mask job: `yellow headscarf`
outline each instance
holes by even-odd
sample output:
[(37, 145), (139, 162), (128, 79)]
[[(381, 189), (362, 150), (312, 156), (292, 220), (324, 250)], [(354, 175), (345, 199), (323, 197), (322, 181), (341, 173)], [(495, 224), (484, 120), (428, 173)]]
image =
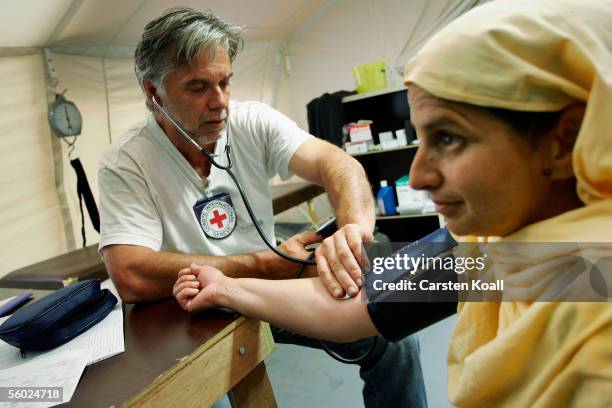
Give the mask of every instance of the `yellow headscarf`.
[[(500, 241), (517, 242), (612, 242), (612, 0), (497, 0), (471, 10), (437, 33), (405, 67), (405, 84), (414, 83), (437, 97), (476, 105), (524, 111), (557, 111), (577, 102), (586, 102), (585, 116), (573, 150), (573, 165), (579, 196), (586, 206), (528, 226)], [(452, 403), (461, 406), (612, 406), (612, 303), (493, 302), (460, 304), (458, 320), (449, 348), (449, 397)], [(523, 265), (498, 252), (492, 258), (502, 273), (528, 273), (533, 264)], [(611, 254), (600, 245), (582, 245), (581, 255), (596, 261)], [(551, 275), (557, 271), (549, 254), (542, 254), (537, 276), (543, 276), (548, 264)], [(610, 274), (609, 263), (604, 272)]]

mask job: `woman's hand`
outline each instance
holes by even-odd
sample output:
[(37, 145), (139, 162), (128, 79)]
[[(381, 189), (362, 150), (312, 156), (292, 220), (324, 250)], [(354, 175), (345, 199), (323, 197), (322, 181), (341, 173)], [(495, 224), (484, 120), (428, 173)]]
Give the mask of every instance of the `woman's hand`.
[(211, 266), (203, 265), (191, 264), (190, 268), (186, 268), (179, 271), (177, 280), (173, 288), (173, 294), (182, 308), (187, 311), (193, 313), (217, 307), (219, 307), (218, 299), (219, 291), (224, 285), (224, 281), (228, 278), (219, 270)]

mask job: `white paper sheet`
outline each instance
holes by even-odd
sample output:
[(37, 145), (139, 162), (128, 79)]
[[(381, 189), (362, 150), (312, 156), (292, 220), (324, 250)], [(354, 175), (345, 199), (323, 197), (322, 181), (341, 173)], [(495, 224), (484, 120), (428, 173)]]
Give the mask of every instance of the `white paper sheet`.
[[(63, 403), (70, 401), (85, 367), (89, 354), (88, 350), (72, 350), (60, 352), (56, 348), (53, 352), (43, 353), (23, 359), (16, 365), (0, 370), (0, 386), (5, 387), (63, 387)], [(60, 402), (23, 402), (0, 402), (0, 408), (11, 408), (50, 407), (60, 404)]]
[[(0, 340), (0, 386), (4, 387), (47, 386), (62, 386), (64, 390), (64, 402), (69, 401), (77, 385), (85, 366), (102, 360), (125, 351), (124, 340), (122, 303), (111, 281), (102, 282), (102, 287), (110, 290), (118, 297), (118, 302), (110, 313), (101, 322), (71, 341), (55, 349), (44, 352), (27, 352), (27, 358), (23, 359), (18, 349)], [(0, 403), (0, 407), (14, 407), (18, 408), (35, 407), (46, 407), (56, 405), (55, 403)]]
[(85, 349), (89, 350), (87, 365), (89, 365), (121, 353), (125, 351), (124, 339), (123, 320), (122, 302), (111, 280), (107, 279), (100, 285), (104, 289), (108, 289), (115, 294), (118, 300), (112, 311), (103, 320), (93, 327), (68, 343), (60, 347), (70, 349)]

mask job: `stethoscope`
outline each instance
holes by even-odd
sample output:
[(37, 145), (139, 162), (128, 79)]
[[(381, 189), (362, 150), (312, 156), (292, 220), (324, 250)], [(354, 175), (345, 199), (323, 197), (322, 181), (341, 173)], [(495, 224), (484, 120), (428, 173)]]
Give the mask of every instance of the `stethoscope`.
[(203, 154), (210, 162), (214, 166), (219, 169), (227, 172), (235, 184), (244, 203), (250, 218), (258, 233), (269, 249), (279, 256), (289, 261), (303, 265), (316, 265), (316, 262), (311, 259), (301, 259), (285, 254), (280, 251), (268, 240), (257, 221), (254, 213), (247, 197), (243, 190), (241, 185), (234, 173), (231, 169), (233, 165), (231, 157), (230, 138), (230, 131), (229, 110), (226, 118), (227, 124), (226, 130), (227, 134), (224, 153), (227, 158), (227, 165), (222, 165), (215, 160), (216, 155), (212, 153), (207, 149), (203, 147), (186, 132), (171, 116), (168, 112), (163, 109), (157, 101), (154, 95), (151, 99), (157, 108), (170, 122), (180, 134)]
[[(307, 259), (299, 259), (283, 253), (270, 243), (257, 221), (247, 197), (243, 190), (241, 185), (237, 178), (231, 169), (233, 164), (231, 159), (230, 138), (230, 131), (229, 110), (226, 118), (227, 124), (226, 130), (227, 134), (224, 152), (227, 158), (227, 165), (223, 166), (215, 160), (216, 155), (200, 145), (185, 131), (181, 127), (160, 105), (154, 96), (152, 96), (152, 101), (159, 111), (166, 117), (179, 133), (203, 154), (210, 162), (215, 167), (227, 172), (235, 184), (244, 203), (248, 213), (258, 233), (269, 249), (279, 256), (291, 262), (297, 263), (304, 266), (317, 264), (312, 260), (312, 256)], [(371, 347), (361, 356), (354, 358), (346, 358), (329, 348), (325, 342), (319, 340), (325, 352), (335, 359), (343, 363), (352, 364), (359, 363), (369, 358), (377, 347), (378, 341), (378, 337), (374, 337)]]

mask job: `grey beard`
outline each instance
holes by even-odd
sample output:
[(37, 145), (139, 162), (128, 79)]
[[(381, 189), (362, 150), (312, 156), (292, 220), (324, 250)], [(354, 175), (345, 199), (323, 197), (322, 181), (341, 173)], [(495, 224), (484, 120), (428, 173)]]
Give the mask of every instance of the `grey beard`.
[[(217, 142), (221, 137), (224, 130), (227, 125), (226, 121), (224, 125), (218, 132), (218, 134), (214, 137), (205, 137), (204, 135), (200, 135), (200, 125), (196, 129), (186, 126), (184, 122), (178, 113), (174, 110), (172, 106), (167, 106), (166, 110), (172, 119), (179, 125), (182, 130), (201, 146), (212, 144)], [(228, 115), (226, 110), (222, 116), (225, 120)]]
[[(223, 130), (224, 129), (220, 130), (218, 136), (212, 139), (208, 137), (200, 136), (194, 137), (194, 140), (201, 146), (202, 146), (215, 143), (220, 140)], [(192, 135), (191, 131), (189, 134)]]

